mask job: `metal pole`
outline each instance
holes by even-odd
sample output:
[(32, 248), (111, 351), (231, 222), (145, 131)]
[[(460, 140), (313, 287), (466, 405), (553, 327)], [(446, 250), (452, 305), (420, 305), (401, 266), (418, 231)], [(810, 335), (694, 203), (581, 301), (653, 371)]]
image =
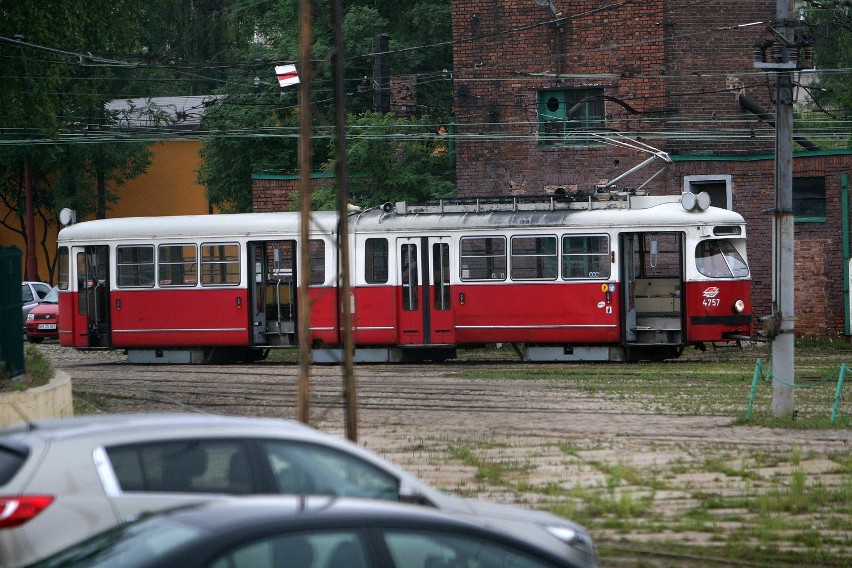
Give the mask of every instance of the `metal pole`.
[[(774, 270), (776, 281), (773, 304), (778, 322), (778, 333), (771, 341), (773, 380), (773, 416), (793, 416), (794, 408), (794, 222), (792, 195), (792, 179), (793, 175), (792, 158), (793, 108), (792, 70), (784, 69), (776, 72), (776, 161), (775, 174), (776, 196), (774, 223), (775, 249)], [(793, 43), (793, 0), (778, 0), (776, 18), (779, 34), (788, 45)], [(789, 49), (784, 44), (782, 63), (790, 63)]]
[(311, 157), (311, 109), (310, 104), (312, 71), (310, 58), (312, 13), (310, 0), (302, 0), (300, 8), (300, 96), (299, 105), (300, 133), (298, 151), (300, 178), (300, 246), (298, 316), (300, 360), (300, 371), (297, 401), (297, 417), (300, 422), (309, 424), (311, 346), (310, 341), (310, 299), (309, 295), (310, 275), (310, 247), (309, 234), (311, 205), (310, 192)]
[(839, 374), (834, 403), (832, 409), (830, 420), (831, 423), (834, 424), (836, 420), (838, 408), (844, 380), (845, 374), (847, 368), (845, 363), (842, 362)]
[(762, 361), (758, 358), (756, 361), (752, 384), (749, 397), (746, 412), (744, 418), (746, 422), (750, 419), (753, 403), (756, 393), (759, 379), (762, 373)]
[(348, 209), (348, 181), (347, 176), (345, 91), (344, 82), (342, 24), (343, 16), (341, 0), (332, 0), (332, 14), (334, 53), (333, 65), (335, 101), (336, 139), (336, 172), (338, 195), (339, 235), (339, 246), (341, 278), (339, 284), (343, 290), (339, 298), (342, 316), (343, 348), (343, 377), (345, 413), (345, 427), (347, 439), (357, 443), (357, 395), (353, 359), (353, 347), (350, 266)]

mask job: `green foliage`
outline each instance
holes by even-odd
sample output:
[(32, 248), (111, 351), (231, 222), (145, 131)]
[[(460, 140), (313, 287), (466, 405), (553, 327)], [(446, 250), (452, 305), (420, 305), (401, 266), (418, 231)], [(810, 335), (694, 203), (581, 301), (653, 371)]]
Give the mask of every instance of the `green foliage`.
[(6, 376), (5, 362), (0, 361), (0, 391), (22, 391), (34, 387), (45, 385), (55, 376), (55, 370), (51, 363), (35, 345), (29, 344), (24, 344), (24, 365), (25, 373), (21, 376), (10, 379)]
[[(396, 119), (391, 115), (384, 115), (377, 113), (366, 113), (351, 120), (348, 126), (349, 140), (347, 147), (350, 202), (365, 207), (403, 200), (419, 201), (451, 196), (455, 185), (450, 181), (451, 171), (447, 136), (441, 133), (422, 133), (422, 126), (410, 119)], [(313, 207), (320, 209), (333, 209), (336, 205), (336, 189), (332, 184), (312, 193)], [(330, 160), (326, 165), (326, 171), (333, 172), (334, 161)]]
[[(452, 92), (449, 78), (452, 62), (450, 0), (436, 0), (407, 3), (369, 0), (346, 2), (343, 20), (344, 66), (347, 114), (351, 117), (348, 154), (353, 202), (370, 205), (400, 198), (415, 199), (446, 195), (455, 189), (449, 181), (449, 160), (446, 141), (430, 141), (438, 127), (417, 125), (429, 121), (446, 124), (452, 113)], [(206, 187), (210, 202), (226, 211), (248, 211), (251, 207), (251, 174), (266, 171), (297, 172), (298, 116), (298, 87), (280, 89), (272, 73), (274, 65), (299, 60), (300, 3), (295, 0), (259, 1), (246, 11), (240, 2), (224, 2), (230, 7), (222, 15), (231, 27), (245, 26), (250, 19), (254, 34), (239, 36), (231, 45), (232, 58), (249, 63), (229, 67), (224, 84), (215, 91), (228, 97), (204, 113), (211, 136), (204, 141), (199, 181)], [(332, 30), (328, 0), (319, 0), (313, 4), (311, 109), (313, 127), (312, 170), (332, 170), (334, 116), (331, 68), (332, 54)], [(415, 75), (417, 86), (416, 119), (394, 119), (373, 112), (374, 37), (385, 32), (389, 35), (391, 76)], [(319, 208), (336, 208), (336, 188), (328, 185), (313, 196), (312, 203)], [(384, 136), (384, 140), (360, 138), (369, 126)], [(406, 49), (413, 46), (435, 46), (423, 49)]]
[(831, 70), (848, 70), (852, 65), (852, 10), (847, 2), (839, 0), (825, 0), (818, 3), (813, 3), (805, 12), (807, 22), (816, 40), (814, 62), (817, 68), (825, 71), (817, 75), (816, 84), (809, 90), (819, 108), (837, 112), (846, 116), (852, 115), (852, 76), (847, 72), (832, 72)]
[[(145, 171), (152, 158), (146, 144), (135, 142), (114, 143), (117, 118), (105, 110), (105, 104), (125, 87), (132, 64), (127, 60), (109, 59), (102, 54), (131, 53), (139, 47), (138, 35), (144, 0), (89, 0), (84, 11), (78, 3), (51, 0), (39, 2), (1, 2), (0, 36), (17, 40), (0, 41), (0, 73), (4, 78), (4, 87), (0, 92), (0, 141), (4, 142), (0, 156), (0, 199), (11, 214), (0, 221), (6, 228), (22, 235), (26, 234), (25, 217), (24, 171), (26, 163), (32, 173), (35, 213), (45, 227), (55, 224), (58, 211), (63, 207), (76, 208), (79, 219), (91, 215), (104, 216), (109, 202), (114, 201), (119, 187), (127, 180)], [(42, 250), (49, 263), (56, 243), (48, 243), (46, 230), (40, 237)]]
[(25, 347), (25, 367), (28, 375), (31, 379), (33, 386), (43, 385), (50, 381), (55, 375), (55, 370), (51, 363), (35, 345), (27, 344)]

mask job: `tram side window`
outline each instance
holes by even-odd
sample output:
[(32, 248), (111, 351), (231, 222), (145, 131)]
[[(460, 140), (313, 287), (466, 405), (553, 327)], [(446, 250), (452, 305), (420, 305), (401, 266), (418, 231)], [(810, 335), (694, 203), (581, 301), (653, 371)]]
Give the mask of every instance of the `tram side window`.
[(61, 290), (69, 290), (69, 285), (70, 277), (69, 273), (70, 269), (69, 259), (69, 251), (67, 247), (60, 247), (57, 254), (58, 280), (58, 288)]
[(489, 280), (505, 280), (507, 275), (507, 250), (505, 237), (463, 237), (460, 242), (460, 279), (464, 281)]
[(610, 259), (609, 237), (605, 235), (599, 236), (584, 236), (564, 235), (562, 241), (562, 275), (564, 279), (609, 279), (611, 266)]
[(556, 279), (558, 267), (557, 258), (557, 241), (555, 236), (520, 236), (511, 238), (511, 279), (516, 280), (527, 280), (534, 279), (551, 280)]
[(325, 241), (316, 239), (310, 241), (310, 264), (311, 268), (310, 277), (310, 284), (316, 285), (325, 283)]
[(144, 245), (142, 246), (117, 246), (116, 253), (117, 284), (119, 288), (133, 287), (154, 287), (154, 245)]
[(434, 243), (432, 247), (433, 271), (434, 310), (450, 310), (450, 278), (449, 245), (446, 243)]
[(178, 245), (160, 245), (158, 249), (158, 282), (160, 286), (195, 286), (198, 280), (197, 269), (197, 251), (194, 244), (182, 244)]
[(697, 268), (700, 273), (711, 278), (718, 278), (747, 277), (750, 272), (746, 263), (731, 243), (725, 240), (711, 240), (699, 243), (696, 247), (695, 255)]
[(418, 309), (419, 304), (418, 297), (419, 284), (418, 263), (417, 246), (413, 244), (402, 244), (400, 251), (401, 256), (400, 261), (400, 282), (402, 290), (402, 308), (406, 311), (412, 311)]
[(387, 283), (389, 271), (388, 240), (383, 238), (368, 238), (365, 242), (365, 281), (372, 284)]
[(229, 244), (201, 244), (201, 282), (203, 286), (220, 285), (238, 285), (240, 281), (240, 252), (239, 245), (235, 243)]
[[(77, 288), (79, 292), (86, 292), (95, 284), (88, 278), (87, 271), (88, 261), (86, 252), (79, 252), (76, 257), (77, 275)], [(78, 305), (79, 315), (88, 315), (88, 301), (79, 301)]]

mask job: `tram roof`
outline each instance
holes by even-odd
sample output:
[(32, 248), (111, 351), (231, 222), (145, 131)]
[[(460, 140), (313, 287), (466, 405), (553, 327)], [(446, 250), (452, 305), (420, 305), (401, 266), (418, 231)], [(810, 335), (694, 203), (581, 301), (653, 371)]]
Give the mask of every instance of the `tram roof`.
[(439, 230), (484, 229), (495, 228), (520, 229), (535, 227), (612, 228), (646, 228), (653, 229), (680, 228), (698, 225), (727, 225), (744, 223), (744, 218), (736, 212), (721, 208), (711, 207), (704, 211), (686, 211), (678, 201), (658, 202), (647, 207), (631, 208), (508, 211), (473, 212), (413, 213), (401, 214), (385, 213), (379, 209), (351, 217), (350, 225), (360, 231), (376, 231), (423, 232)]
[[(61, 230), (57, 238), (60, 243), (67, 241), (111, 241), (123, 239), (134, 240), (161, 240), (198, 239), (208, 235), (218, 238), (274, 237), (283, 233), (298, 233), (300, 229), (300, 213), (288, 212), (271, 213), (249, 213), (148, 217), (128, 217), (88, 221), (68, 226)], [(334, 212), (321, 211), (311, 213), (311, 232), (333, 233), (336, 229), (338, 215)]]
[[(443, 230), (497, 229), (527, 229), (531, 227), (618, 228), (665, 230), (700, 225), (720, 225), (741, 224), (745, 221), (739, 213), (711, 206), (705, 211), (685, 211), (678, 201), (670, 202), (656, 202), (647, 207), (477, 212), (409, 213), (386, 212), (377, 207), (349, 217), (352, 232), (404, 232), (432, 233)], [(116, 218), (83, 222), (66, 227), (59, 232), (58, 243), (78, 241), (91, 242), (125, 240), (131, 241), (196, 240), (206, 237), (245, 239), (280, 238), (282, 234), (297, 234), (300, 229), (300, 215), (296, 212), (258, 213)], [(311, 213), (311, 233), (336, 234), (338, 216), (336, 212), (323, 211)]]

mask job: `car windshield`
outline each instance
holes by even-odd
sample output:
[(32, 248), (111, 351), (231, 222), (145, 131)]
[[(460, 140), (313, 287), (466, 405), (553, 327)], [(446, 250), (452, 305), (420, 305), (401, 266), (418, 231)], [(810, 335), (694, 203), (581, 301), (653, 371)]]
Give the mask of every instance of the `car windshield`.
[(44, 298), (43, 302), (50, 303), (58, 303), (58, 293), (59, 291), (57, 287), (53, 287), (50, 291)]
[(201, 533), (201, 529), (177, 522), (166, 517), (157, 516), (118, 526), (91, 538), (31, 566), (31, 568), (110, 568), (118, 566), (129, 568), (166, 554), (186, 543), (190, 542)]

